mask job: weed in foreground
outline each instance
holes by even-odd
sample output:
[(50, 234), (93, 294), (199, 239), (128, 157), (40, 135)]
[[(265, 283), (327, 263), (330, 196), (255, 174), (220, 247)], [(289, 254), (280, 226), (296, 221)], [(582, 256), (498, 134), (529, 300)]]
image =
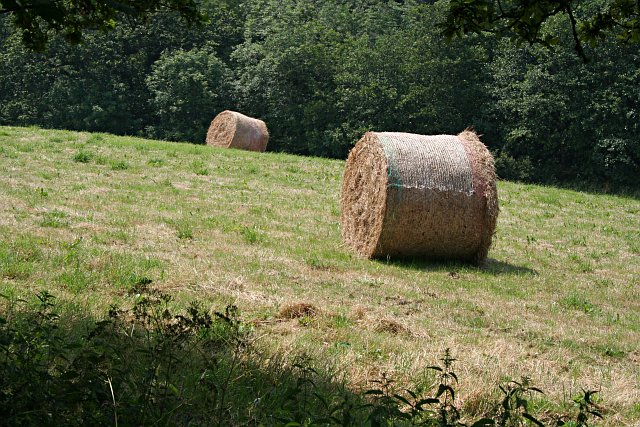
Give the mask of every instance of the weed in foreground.
[(530, 384), (530, 380), (514, 381), (500, 387), (503, 397), (492, 414), (468, 424), (456, 403), (458, 380), (451, 351), (446, 350), (440, 365), (430, 367), (436, 374), (437, 384), (432, 392), (407, 389), (399, 390), (394, 379), (386, 374), (372, 381), (373, 387), (360, 394), (350, 391), (344, 383), (336, 382), (333, 374), (314, 367), (313, 359), (304, 355), (294, 357), (291, 364), (272, 356), (260, 359), (255, 351), (251, 328), (241, 321), (237, 306), (227, 306), (224, 311), (210, 314), (194, 302), (182, 313), (174, 313), (169, 295), (150, 287), (150, 280), (143, 280), (131, 289), (129, 296), (133, 303), (129, 309), (112, 307), (104, 321), (86, 319), (78, 323), (78, 314), (63, 318), (57, 313), (55, 297), (44, 290), (36, 295), (34, 304), (5, 297), (0, 317), (0, 411), (8, 425), (167, 425), (362, 426), (400, 426), (479, 427), (554, 426), (589, 427), (591, 420), (603, 417), (592, 391), (584, 391), (575, 401), (577, 409), (573, 415), (547, 416), (550, 421), (546, 424), (530, 412), (530, 399), (541, 391)]
[(234, 375), (246, 334), (246, 327), (236, 320), (234, 311), (229, 309), (212, 317), (194, 303), (182, 314), (172, 314), (169, 303), (171, 299), (168, 295), (148, 288), (145, 282), (132, 290), (133, 307), (125, 310), (113, 307), (105, 320), (85, 325), (90, 332), (79, 335), (55, 313), (55, 298), (45, 291), (36, 296), (40, 303), (34, 313), (27, 309), (20, 311), (17, 304), (9, 303), (7, 317), (0, 318), (0, 374), (4, 380), (0, 393), (0, 411), (9, 425), (41, 425), (44, 419), (58, 425), (145, 425), (150, 424), (171, 425), (216, 423), (227, 417), (228, 402), (225, 393), (229, 381)]

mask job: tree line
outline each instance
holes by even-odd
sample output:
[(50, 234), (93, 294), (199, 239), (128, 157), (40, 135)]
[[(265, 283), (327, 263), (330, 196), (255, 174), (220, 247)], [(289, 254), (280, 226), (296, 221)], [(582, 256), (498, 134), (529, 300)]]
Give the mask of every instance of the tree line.
[[(190, 25), (174, 11), (158, 11), (143, 18), (130, 17), (109, 32), (85, 31), (81, 45), (68, 45), (63, 35), (52, 36), (45, 51), (36, 53), (23, 46), (22, 34), (7, 16), (0, 17), (0, 125), (27, 125), (126, 134), (202, 144), (211, 119), (224, 109), (233, 109), (266, 120), (271, 134), (269, 149), (300, 154), (342, 158), (366, 130), (415, 132), (425, 134), (457, 133), (472, 125), (494, 154), (501, 178), (546, 183), (586, 183), (610, 189), (638, 188), (640, 175), (640, 55), (637, 46), (621, 44), (611, 39), (581, 47), (589, 62), (575, 54), (574, 35), (565, 15), (552, 16), (539, 30), (541, 37), (554, 41), (554, 47), (514, 43), (484, 31), (448, 41), (441, 33), (450, 6), (447, 1), (301, 0), (202, 0), (199, 8), (209, 18), (204, 25)], [(588, 13), (602, 1), (589, 0), (572, 14)]]

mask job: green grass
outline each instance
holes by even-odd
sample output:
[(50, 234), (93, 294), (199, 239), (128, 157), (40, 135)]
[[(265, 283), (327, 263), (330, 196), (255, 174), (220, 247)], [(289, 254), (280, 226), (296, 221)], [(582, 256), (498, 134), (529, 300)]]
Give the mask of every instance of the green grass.
[[(601, 388), (600, 396), (610, 410), (604, 425), (634, 425), (640, 422), (640, 370), (638, 350), (640, 339), (640, 203), (639, 199), (584, 193), (539, 186), (499, 182), (501, 212), (489, 262), (482, 268), (456, 263), (381, 261), (362, 260), (350, 253), (340, 241), (339, 200), (343, 161), (269, 153), (261, 154), (108, 135), (3, 127), (0, 138), (0, 293), (23, 297), (44, 289), (100, 315), (137, 283), (148, 280), (180, 301), (198, 300), (211, 307), (237, 304), (245, 321), (255, 320), (263, 347), (276, 354), (305, 353), (345, 371), (354, 386), (361, 386), (384, 371), (407, 383), (420, 376), (449, 347), (461, 364), (461, 404), (481, 407), (487, 392), (505, 379), (528, 375), (547, 393), (545, 398), (559, 401), (577, 393), (581, 387)], [(308, 302), (321, 310), (316, 317), (284, 319), (277, 316), (282, 305)], [(402, 329), (380, 327), (397, 323)]]

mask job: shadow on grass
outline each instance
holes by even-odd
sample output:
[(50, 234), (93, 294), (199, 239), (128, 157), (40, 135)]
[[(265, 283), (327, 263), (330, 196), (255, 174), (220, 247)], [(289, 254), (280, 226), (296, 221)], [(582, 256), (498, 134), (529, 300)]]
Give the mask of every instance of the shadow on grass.
[(326, 419), (333, 425), (357, 425), (349, 420), (366, 419), (371, 413), (364, 396), (355, 394), (335, 378), (326, 366), (316, 369), (312, 360), (302, 356), (286, 360), (283, 356), (263, 354), (254, 344), (250, 327), (239, 320), (234, 307), (229, 307), (223, 312), (210, 314), (194, 305), (176, 315), (168, 304), (170, 298), (163, 294), (137, 294), (132, 308), (125, 310), (111, 309), (105, 319), (98, 320), (77, 308), (60, 316), (53, 296), (45, 292), (37, 294), (38, 302), (0, 301), (0, 412), (6, 425), (230, 425), (304, 425), (306, 420)]
[(489, 273), (495, 275), (527, 275), (536, 276), (539, 274), (536, 270), (526, 267), (514, 265), (507, 262), (502, 261), (491, 258), (487, 258), (483, 264), (483, 265), (477, 268), (480, 271)]
[(598, 196), (613, 196), (625, 199), (640, 200), (640, 188), (625, 187), (619, 188), (613, 188), (607, 185), (598, 186), (594, 184), (580, 182), (576, 183), (550, 182), (530, 182), (514, 180), (510, 182), (526, 185), (532, 185), (572, 191)]
[[(35, 305), (6, 300), (0, 303), (0, 412), (3, 416), (2, 425), (49, 425), (82, 426), (86, 425), (223, 426), (368, 426), (459, 425), (460, 412), (454, 405), (453, 360), (448, 349), (435, 371), (437, 391), (420, 389), (416, 392), (396, 387), (394, 379), (383, 374), (367, 391), (351, 391), (325, 363), (316, 363), (305, 355), (290, 358), (262, 352), (256, 347), (251, 327), (239, 320), (236, 306), (227, 306), (224, 312), (208, 312), (193, 304), (177, 314), (171, 311), (169, 295), (147, 288), (139, 288), (132, 291), (133, 306), (123, 310), (112, 308), (104, 320), (97, 320), (80, 309), (71, 310), (61, 317), (57, 314), (55, 298), (47, 292), (37, 293)], [(536, 419), (519, 405), (521, 397), (538, 390), (529, 386), (529, 381), (513, 382), (504, 385), (502, 403), (492, 402), (490, 407), (522, 408), (512, 413)], [(578, 418), (598, 414), (589, 399), (593, 392), (585, 392)], [(483, 418), (472, 425), (497, 425), (496, 420), (510, 421), (510, 415), (496, 412), (493, 419)], [(565, 425), (571, 418), (564, 415), (557, 419)]]
[(504, 261), (488, 258), (480, 265), (458, 261), (438, 261), (426, 260), (415, 258), (407, 258), (403, 259), (373, 260), (377, 262), (401, 268), (430, 272), (442, 272), (457, 273), (461, 271), (486, 273), (494, 275), (529, 275), (534, 276), (539, 275), (537, 271), (528, 267), (518, 266)]

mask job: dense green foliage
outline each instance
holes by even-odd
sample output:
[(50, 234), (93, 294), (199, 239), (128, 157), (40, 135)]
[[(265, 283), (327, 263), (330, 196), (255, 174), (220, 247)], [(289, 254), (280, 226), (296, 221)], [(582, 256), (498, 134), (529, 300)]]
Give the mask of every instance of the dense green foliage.
[(7, 18), (0, 22), (0, 123), (111, 132), (202, 143), (209, 120), (224, 109), (237, 109), (267, 121), (271, 135), (269, 150), (343, 158), (365, 130), (401, 131), (432, 134), (458, 132), (473, 125), (496, 156), (500, 177), (549, 183), (580, 182), (610, 189), (637, 187), (640, 174), (640, 53), (611, 39), (584, 50), (592, 60), (586, 65), (575, 55), (572, 32), (561, 15), (550, 18), (540, 30), (557, 36), (558, 45), (552, 50), (539, 46), (519, 47), (483, 33), (446, 43), (439, 26), (446, 17), (448, 2), (387, 1), (209, 0), (201, 2), (211, 24), (189, 28), (176, 13), (158, 12), (143, 25), (137, 21), (121, 25), (111, 32), (87, 32), (80, 46), (71, 46), (55, 37), (46, 53), (36, 54), (25, 49), (19, 35)]
[(614, 37), (623, 44), (640, 45), (640, 2), (627, 0), (592, 1), (588, 2), (573, 0), (546, 0), (540, 1), (520, 0), (450, 0), (443, 34), (450, 36), (474, 32), (491, 32), (501, 36), (506, 36), (533, 44), (553, 45), (559, 43), (558, 33), (544, 31), (543, 26), (550, 18), (560, 15), (566, 17), (566, 25), (571, 31), (576, 52), (583, 60), (588, 60), (582, 45), (587, 42), (593, 45), (600, 39)]
[(73, 426), (96, 425), (165, 425), (356, 426), (424, 426), (455, 427), (522, 426), (530, 421), (538, 425), (587, 427), (593, 419), (602, 418), (591, 391), (585, 391), (574, 400), (576, 406), (566, 414), (544, 414), (545, 424), (532, 413), (534, 397), (542, 391), (532, 386), (527, 378), (500, 386), (503, 395), (486, 416), (470, 423), (462, 423), (470, 417), (460, 409), (456, 398), (458, 378), (454, 370), (455, 360), (447, 349), (440, 365), (429, 367), (436, 373), (432, 389), (401, 390), (387, 374), (371, 381), (373, 387), (358, 395), (336, 381), (328, 371), (314, 368), (311, 358), (302, 355), (286, 365), (277, 357), (265, 358), (254, 346), (251, 326), (240, 319), (237, 307), (228, 305), (224, 311), (210, 314), (193, 302), (185, 312), (174, 312), (169, 295), (148, 287), (150, 279), (143, 279), (129, 290), (131, 305), (125, 309), (112, 307), (105, 319), (96, 321), (78, 311), (74, 316), (61, 317), (54, 296), (46, 291), (40, 292), (32, 305), (0, 295), (0, 370), (3, 381), (0, 391), (0, 412), (6, 425), (27, 426), (56, 425)]
[(204, 17), (198, 9), (198, 3), (194, 0), (120, 0), (116, 2), (107, 0), (76, 0), (66, 1), (44, 0), (0, 0), (0, 15), (8, 15), (19, 30), (24, 44), (32, 49), (40, 50), (44, 49), (52, 34), (59, 34), (72, 43), (77, 43), (81, 41), (83, 32), (88, 29), (108, 30), (116, 27), (117, 21), (129, 18), (143, 18), (158, 10), (172, 10), (180, 14), (187, 22), (192, 23), (204, 21)]

